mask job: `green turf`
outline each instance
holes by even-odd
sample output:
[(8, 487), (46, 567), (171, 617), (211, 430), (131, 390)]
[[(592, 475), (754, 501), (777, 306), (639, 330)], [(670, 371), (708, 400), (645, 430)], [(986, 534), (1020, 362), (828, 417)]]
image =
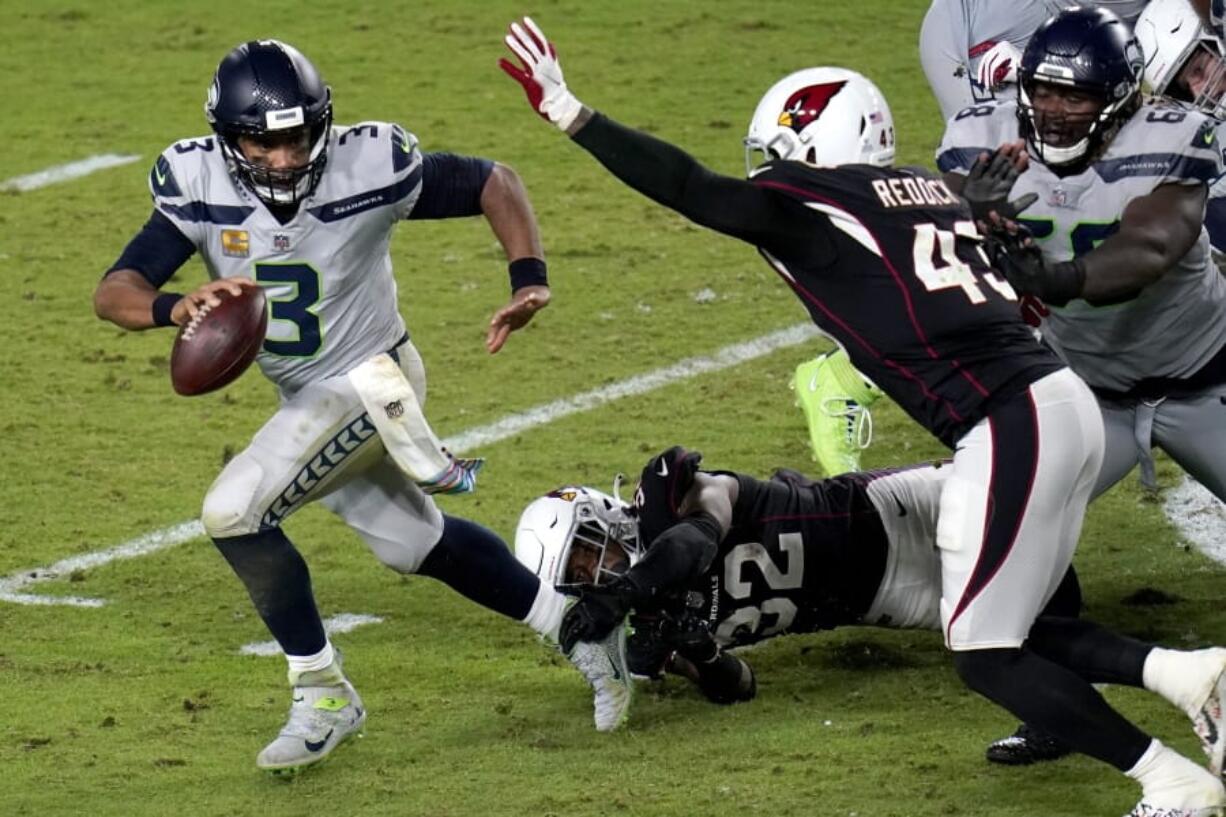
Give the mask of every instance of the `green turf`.
[[(759, 95), (782, 73), (814, 63), (843, 63), (872, 75), (893, 103), (903, 163), (928, 163), (941, 128), (915, 53), (923, 0), (595, 3), (548, 0), (531, 9), (501, 1), (303, 3), (0, 2), (0, 180), (102, 152), (141, 154), (141, 162), (26, 194), (0, 193), (1, 429), (9, 449), (0, 463), (0, 577), (113, 545), (194, 517), (211, 478), (273, 410), (274, 390), (253, 372), (221, 394), (182, 400), (168, 388), (169, 332), (127, 334), (93, 318), (90, 291), (148, 212), (147, 165), (170, 140), (207, 132), (201, 109), (212, 68), (229, 47), (249, 37), (280, 36), (308, 52), (334, 87), (338, 122), (391, 118), (417, 133), (426, 149), (491, 155), (522, 174), (539, 216), (551, 265), (555, 303), (494, 358), (480, 344), (486, 319), (506, 299), (506, 273), (483, 221), (403, 225), (393, 245), (403, 310), (430, 370), (429, 415), (443, 436), (806, 320), (803, 310), (750, 248), (701, 230), (635, 196), (525, 108), (519, 89), (496, 69), (505, 23), (527, 10), (557, 42), (572, 88), (588, 103), (682, 145), (723, 173), (742, 172), (741, 134)], [(322, 768), (287, 782), (257, 773), (253, 756), (278, 729), (288, 703), (281, 660), (240, 656), (238, 646), (268, 637), (228, 568), (206, 540), (37, 585), (36, 593), (107, 598), (103, 608), (0, 606), (0, 815), (668, 815), (1115, 815), (1136, 800), (1131, 784), (1103, 765), (1077, 758), (1031, 770), (995, 769), (981, 760), (984, 743), (1014, 728), (1011, 718), (961, 688), (935, 634), (862, 630), (780, 639), (750, 654), (761, 684), (753, 704), (716, 709), (679, 682), (643, 686), (625, 733), (595, 734), (588, 694), (578, 675), (519, 625), (500, 620), (426, 579), (399, 577), (380, 567), (355, 537), (320, 508), (307, 508), (286, 525), (310, 563), (322, 611), (376, 614), (386, 621), (336, 638), (370, 710), (368, 734)], [(811, 471), (803, 423), (785, 384), (816, 343), (563, 419), (478, 451), (489, 459), (476, 496), (442, 499), (446, 511), (471, 516), (509, 537), (522, 505), (566, 480), (606, 485), (616, 470), (634, 474), (650, 454), (677, 442), (705, 451), (710, 466), (763, 473), (780, 464)], [(1092, 507), (1078, 561), (1092, 615), (1132, 633), (1180, 646), (1226, 641), (1220, 598), (1224, 571), (1188, 549), (1130, 479)], [(890, 405), (879, 407), (866, 466), (914, 462), (942, 451)], [(1146, 694), (1111, 689), (1110, 698), (1175, 748), (1198, 752), (1183, 716)], [(1143, 586), (1177, 596), (1173, 604), (1139, 606), (1120, 603)], [(204, 278), (194, 261), (171, 286), (185, 290)], [(1173, 486), (1178, 471), (1160, 462), (1160, 481)]]

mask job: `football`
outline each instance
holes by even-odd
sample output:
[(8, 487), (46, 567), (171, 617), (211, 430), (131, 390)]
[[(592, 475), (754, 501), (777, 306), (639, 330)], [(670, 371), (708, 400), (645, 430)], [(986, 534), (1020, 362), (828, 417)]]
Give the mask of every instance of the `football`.
[(254, 360), (264, 340), (268, 317), (264, 290), (258, 287), (244, 287), (240, 296), (234, 296), (225, 291), (218, 292), (221, 303), (215, 307), (202, 309), (191, 321), (180, 328), (173, 347), (170, 365), (172, 385), (178, 394), (188, 396), (204, 394), (222, 388), (237, 379)]

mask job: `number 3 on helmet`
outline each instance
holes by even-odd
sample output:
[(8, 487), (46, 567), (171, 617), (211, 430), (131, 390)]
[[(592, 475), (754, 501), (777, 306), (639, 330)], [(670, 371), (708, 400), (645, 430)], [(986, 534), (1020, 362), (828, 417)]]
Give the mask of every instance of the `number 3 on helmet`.
[(751, 120), (745, 141), (747, 174), (764, 161), (775, 159), (800, 161), (819, 166), (832, 167), (847, 164), (867, 164), (884, 167), (893, 164), (895, 152), (894, 126), (891, 113), (884, 97), (872, 82), (858, 72), (836, 67), (814, 67), (795, 72), (775, 83), (760, 100)]

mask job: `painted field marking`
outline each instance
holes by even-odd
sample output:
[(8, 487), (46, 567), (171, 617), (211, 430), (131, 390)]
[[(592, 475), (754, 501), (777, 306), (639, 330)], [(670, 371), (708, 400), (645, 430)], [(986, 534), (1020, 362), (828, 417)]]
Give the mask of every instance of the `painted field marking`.
[[(811, 323), (802, 323), (748, 341), (723, 347), (710, 356), (699, 356), (576, 395), (540, 405), (442, 440), (443, 445), (457, 455), (481, 446), (489, 445), (576, 413), (587, 411), (626, 397), (639, 395), (684, 379), (728, 368), (816, 338), (820, 333)], [(73, 571), (96, 568), (113, 561), (141, 557), (190, 541), (205, 534), (199, 520), (190, 520), (145, 535), (115, 547), (67, 558), (49, 566), (23, 570), (0, 578), (0, 601), (29, 605), (52, 605), (101, 608), (106, 600), (71, 596), (44, 596), (23, 592), (30, 585), (72, 575)]]
[(26, 192), (91, 174), (100, 170), (132, 163), (140, 159), (140, 155), (122, 154), (101, 154), (77, 161), (51, 167), (31, 174), (14, 177), (0, 183), (0, 191), (13, 191)]
[[(323, 620), (324, 630), (328, 636), (350, 632), (361, 626), (383, 623), (384, 619), (378, 616), (366, 614), (342, 613)], [(267, 657), (283, 654), (278, 642), (270, 640), (263, 642), (250, 643), (243, 646), (239, 649), (240, 654)]]

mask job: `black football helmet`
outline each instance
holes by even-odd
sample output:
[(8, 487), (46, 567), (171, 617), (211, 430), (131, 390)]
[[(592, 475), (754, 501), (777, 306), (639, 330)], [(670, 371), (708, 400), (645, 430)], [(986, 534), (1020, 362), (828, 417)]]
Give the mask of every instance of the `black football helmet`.
[[(311, 194), (320, 181), (326, 161), (326, 147), (332, 119), (331, 92), (311, 62), (295, 48), (277, 40), (258, 40), (238, 45), (219, 64), (208, 92), (205, 112), (234, 174), (264, 202), (276, 205), (294, 205)], [(248, 161), (238, 143), (239, 136), (274, 142), (305, 136), (309, 149), (309, 160), (303, 167), (277, 171)]]
[[(1095, 158), (1140, 104), (1140, 86), (1144, 62), (1140, 46), (1128, 26), (1109, 10), (1102, 8), (1074, 6), (1062, 11), (1039, 27), (1028, 42), (1018, 70), (1018, 115), (1020, 131), (1032, 155), (1049, 167), (1060, 172), (1078, 172)], [(1059, 116), (1049, 119), (1032, 104), (1038, 83), (1074, 89), (1101, 100), (1102, 106), (1097, 114), (1084, 117)], [(1071, 144), (1058, 144), (1052, 133), (1061, 133), (1059, 141)]]

